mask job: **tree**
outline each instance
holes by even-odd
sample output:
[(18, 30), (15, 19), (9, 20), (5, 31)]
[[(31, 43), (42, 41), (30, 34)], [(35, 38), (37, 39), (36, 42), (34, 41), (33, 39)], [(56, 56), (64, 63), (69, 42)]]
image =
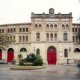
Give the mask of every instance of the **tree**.
[(15, 42), (15, 40), (11, 40), (13, 39), (9, 38), (10, 36), (9, 35), (0, 33), (0, 49), (6, 50), (7, 47), (13, 42)]
[(23, 57), (23, 55), (22, 54), (18, 54), (18, 56), (19, 62)]
[(22, 60), (23, 56), (22, 54), (18, 54), (19, 64), (20, 65), (24, 65), (24, 61), (23, 58)]

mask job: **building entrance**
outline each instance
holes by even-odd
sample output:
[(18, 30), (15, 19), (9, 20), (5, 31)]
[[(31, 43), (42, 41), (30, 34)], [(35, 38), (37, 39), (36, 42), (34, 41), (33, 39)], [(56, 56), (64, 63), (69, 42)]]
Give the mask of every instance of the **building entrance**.
[(56, 64), (56, 59), (57, 61), (56, 56), (56, 48), (52, 46), (50, 46), (47, 51), (47, 61), (49, 65), (55, 64), (54, 65)]

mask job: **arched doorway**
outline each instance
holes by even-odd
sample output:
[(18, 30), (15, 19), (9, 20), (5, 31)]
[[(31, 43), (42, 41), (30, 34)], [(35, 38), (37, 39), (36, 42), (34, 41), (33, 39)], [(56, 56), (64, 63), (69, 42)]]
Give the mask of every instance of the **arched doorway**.
[(0, 48), (0, 60), (2, 60), (2, 50)]
[(11, 62), (14, 58), (14, 50), (11, 48), (9, 48), (7, 54), (7, 62)]
[(54, 64), (55, 66), (56, 63), (56, 59), (57, 61), (56, 56), (56, 48), (52, 46), (50, 46), (47, 50), (47, 60), (48, 64)]

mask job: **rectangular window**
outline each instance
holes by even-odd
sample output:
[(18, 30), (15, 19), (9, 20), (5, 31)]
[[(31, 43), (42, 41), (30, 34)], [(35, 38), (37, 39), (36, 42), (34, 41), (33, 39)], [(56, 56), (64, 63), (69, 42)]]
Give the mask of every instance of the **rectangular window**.
[(25, 36), (23, 36), (23, 42), (25, 42)]
[(16, 32), (16, 29), (14, 27), (14, 32)]
[(25, 32), (25, 28), (23, 28), (23, 32)]
[(2, 33), (4, 33), (4, 29), (2, 29)]
[(13, 36), (13, 40), (15, 40), (15, 36)]
[(19, 42), (21, 42), (21, 36), (19, 36)]
[(68, 57), (68, 50), (66, 49), (64, 49), (64, 57)]
[(26, 32), (28, 32), (28, 28), (26, 28)]
[(28, 42), (28, 36), (26, 36), (26, 42)]
[(74, 41), (74, 35), (73, 37), (73, 43)]
[(19, 32), (22, 32), (22, 28), (19, 28)]
[(1, 30), (0, 28), (0, 32), (1, 34)]
[(8, 34), (9, 32), (9, 27), (7, 30)]
[(72, 28), (72, 32), (74, 32), (74, 28)]
[(77, 28), (75, 28), (75, 32), (77, 32)]
[(67, 37), (68, 39), (67, 34), (68, 33), (64, 33), (64, 37), (63, 35), (64, 39), (64, 41), (67, 41)]
[(11, 29), (11, 34), (13, 31), (11, 27)]

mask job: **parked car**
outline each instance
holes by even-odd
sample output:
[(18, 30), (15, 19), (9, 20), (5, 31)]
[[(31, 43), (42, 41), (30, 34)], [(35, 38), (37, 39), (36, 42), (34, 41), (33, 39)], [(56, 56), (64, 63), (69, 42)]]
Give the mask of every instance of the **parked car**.
[(4, 60), (0, 60), (0, 64), (6, 64), (8, 63)]

